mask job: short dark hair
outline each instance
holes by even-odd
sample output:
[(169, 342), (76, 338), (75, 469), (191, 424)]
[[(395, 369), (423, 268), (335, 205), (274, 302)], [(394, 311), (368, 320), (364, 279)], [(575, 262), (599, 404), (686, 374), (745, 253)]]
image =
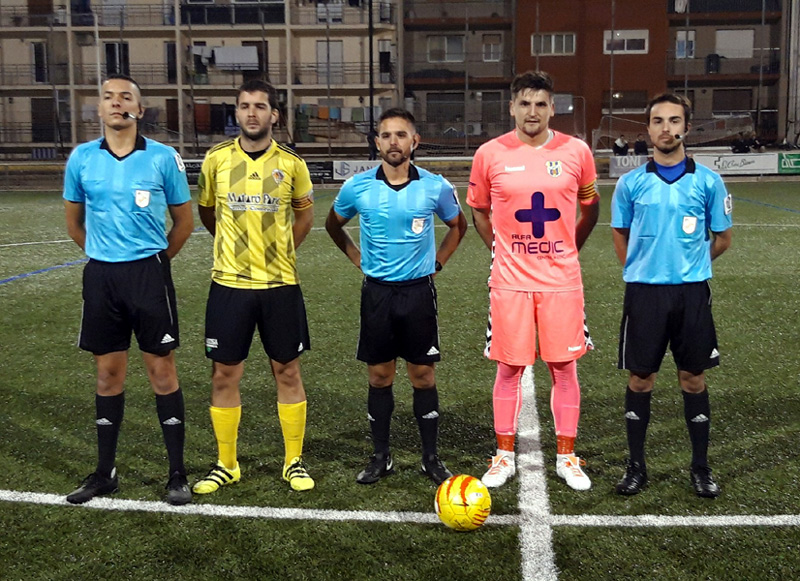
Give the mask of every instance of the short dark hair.
[(122, 80), (127, 81), (134, 85), (138, 91), (141, 97), (141, 88), (139, 84), (130, 76), (125, 74), (119, 73), (114, 73), (107, 76), (103, 83), (113, 80)]
[(512, 100), (521, 92), (530, 89), (535, 91), (542, 90), (546, 91), (551, 97), (554, 92), (554, 84), (552, 79), (548, 73), (541, 71), (527, 71), (517, 75), (513, 80), (511, 84), (511, 94)]
[(651, 99), (646, 108), (645, 115), (647, 120), (647, 124), (649, 125), (652, 108), (658, 104), (666, 102), (682, 106), (684, 111), (684, 120), (687, 124), (691, 121), (692, 109), (692, 103), (686, 96), (669, 92), (658, 94), (658, 95)]
[(395, 107), (387, 110), (382, 113), (378, 121), (379, 126), (385, 120), (393, 118), (402, 118), (411, 124), (416, 132), (416, 123), (414, 115), (405, 109), (399, 107)]
[(243, 83), (239, 88), (236, 99), (236, 104), (238, 105), (240, 95), (244, 92), (252, 93), (255, 92), (262, 92), (267, 94), (270, 107), (275, 110), (279, 109), (277, 90), (268, 82), (260, 79), (252, 79)]

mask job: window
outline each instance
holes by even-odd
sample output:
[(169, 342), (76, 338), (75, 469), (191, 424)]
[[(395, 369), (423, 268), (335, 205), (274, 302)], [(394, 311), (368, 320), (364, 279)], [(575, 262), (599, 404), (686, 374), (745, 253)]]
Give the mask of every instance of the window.
[[(648, 95), (647, 91), (615, 91), (613, 94), (613, 111), (616, 113), (635, 113), (644, 112), (646, 108), (648, 100)], [(603, 113), (607, 114), (610, 109), (609, 97), (611, 96), (609, 91), (603, 91)]]
[(32, 42), (34, 69), (34, 81), (37, 83), (47, 83), (49, 80), (48, 74), (47, 51), (47, 44), (44, 42)]
[(531, 55), (571, 55), (575, 54), (575, 33), (548, 33), (546, 34), (535, 34), (531, 36)]
[(713, 113), (716, 115), (725, 115), (735, 113), (748, 112), (752, 110), (752, 89), (715, 89), (713, 92), (712, 103)]
[(130, 75), (129, 56), (129, 49), (127, 41), (118, 43), (105, 43), (106, 65), (106, 71), (107, 75), (116, 74)]
[(438, 35), (428, 37), (428, 62), (463, 62), (465, 57), (464, 52), (464, 35)]
[(500, 34), (484, 34), (482, 42), (483, 50), (482, 49), (483, 57), (483, 62), (497, 62), (501, 61), (502, 55), (502, 38)]
[(695, 30), (679, 30), (676, 34), (676, 38), (675, 59), (691, 59), (695, 57)]
[(618, 53), (629, 54), (647, 54), (649, 46), (649, 31), (645, 29), (641, 30), (617, 30), (613, 31), (613, 41), (612, 38), (612, 31), (608, 30), (604, 30), (604, 54)]
[(720, 57), (731, 58), (753, 58), (754, 34), (754, 29), (746, 29), (744, 30), (716, 30), (716, 40), (715, 51)]
[(426, 97), (427, 109), (427, 121), (437, 123), (459, 123), (463, 122), (464, 108), (464, 92), (459, 93), (428, 93)]

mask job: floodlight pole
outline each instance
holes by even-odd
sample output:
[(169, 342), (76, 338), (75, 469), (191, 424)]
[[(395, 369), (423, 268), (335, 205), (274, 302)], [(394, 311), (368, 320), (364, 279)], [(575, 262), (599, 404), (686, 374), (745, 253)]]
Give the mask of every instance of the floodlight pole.
[(374, 39), (373, 10), (373, 0), (368, 0), (368, 51), (369, 69), (368, 73), (369, 95), (369, 131), (374, 130), (375, 125), (374, 114), (374, 51), (373, 47)]

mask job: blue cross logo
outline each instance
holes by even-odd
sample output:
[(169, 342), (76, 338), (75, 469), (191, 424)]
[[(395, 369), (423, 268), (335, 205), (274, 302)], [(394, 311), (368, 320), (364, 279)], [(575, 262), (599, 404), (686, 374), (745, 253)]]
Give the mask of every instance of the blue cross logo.
[(545, 234), (545, 224), (550, 221), (554, 221), (559, 219), (561, 215), (560, 211), (556, 208), (545, 208), (545, 200), (543, 192), (535, 192), (531, 197), (531, 208), (516, 210), (514, 217), (519, 222), (530, 222), (532, 225), (532, 231), (534, 238), (539, 239), (543, 238)]

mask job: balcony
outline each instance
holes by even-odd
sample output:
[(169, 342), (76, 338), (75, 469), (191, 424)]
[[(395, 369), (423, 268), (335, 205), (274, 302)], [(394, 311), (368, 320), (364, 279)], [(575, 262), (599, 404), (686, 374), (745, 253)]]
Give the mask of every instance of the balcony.
[(406, 61), (406, 67), (405, 84), (408, 89), (441, 89), (446, 88), (463, 89), (465, 85), (465, 75), (468, 75), (468, 86), (473, 89), (498, 87), (507, 88), (512, 79), (510, 64), (494, 62), (485, 62), (475, 59), (469, 59), (465, 62), (432, 63), (427, 61)]
[(30, 64), (27, 65), (5, 65), (0, 68), (0, 86), (5, 88), (10, 87), (29, 87), (48, 89), (54, 84), (59, 85), (69, 85), (68, 72), (68, 65), (64, 64), (58, 65), (50, 65), (47, 69)]
[(11, 27), (15, 28), (32, 27), (45, 27), (49, 28), (51, 25), (57, 27), (66, 26), (67, 18), (65, 9), (56, 9), (53, 13), (41, 14), (31, 14), (26, 6), (16, 6), (10, 7), (0, 8), (0, 28)]
[(273, 4), (259, 4), (255, 5), (239, 4), (218, 5), (214, 4), (182, 4), (180, 8), (181, 18), (181, 24), (193, 26), (210, 25), (214, 26), (247, 25), (259, 26), (263, 25), (279, 25), (285, 23), (285, 10), (283, 2)]
[[(716, 13), (723, 12), (727, 13), (736, 12), (762, 12), (762, 5), (767, 12), (780, 12), (782, 8), (782, 4), (781, 0), (668, 0), (668, 13), (672, 14), (676, 13), (685, 14), (688, 6), (689, 12), (693, 14), (702, 13)], [(678, 11), (681, 6), (683, 8)]]
[(735, 84), (742, 85), (774, 84), (780, 79), (781, 69), (780, 53), (778, 48), (753, 49), (752, 54), (739, 58), (725, 57), (712, 53), (689, 59), (675, 58), (674, 53), (667, 56), (667, 82), (672, 86), (688, 81), (690, 86)]
[[(369, 63), (357, 63), (337, 64), (333, 63), (329, 66), (325, 64), (311, 64), (293, 63), (293, 85), (306, 85), (318, 87), (325, 87), (329, 84), (338, 87), (345, 85), (367, 85), (369, 81)], [(389, 62), (389, 71), (381, 72), (376, 65), (374, 73), (374, 82), (380, 84), (394, 84), (396, 62)]]
[(466, 24), (475, 29), (510, 29), (513, 18), (513, 5), (511, 1), (499, 0), (490, 0), (482, 2), (432, 2), (425, 0), (409, 0), (404, 3), (404, 25), (407, 30), (444, 29), (459, 29), (463, 30)]
[(26, 144), (36, 144), (53, 145), (58, 139), (60, 133), (61, 141), (68, 145), (71, 141), (71, 130), (69, 122), (62, 122), (56, 125), (55, 123), (8, 122), (4, 124), (0, 124), (0, 142), (5, 146), (10, 146)]
[[(341, 25), (348, 26), (368, 25), (369, 20), (368, 8), (365, 1), (361, 6), (352, 6), (348, 3), (337, 3), (331, 2), (327, 4), (321, 2), (315, 6), (295, 6), (291, 12), (291, 24), (314, 26), (329, 24), (333, 26)], [(383, 0), (373, 0), (373, 25), (390, 25), (396, 23), (396, 7), (391, 2)]]

